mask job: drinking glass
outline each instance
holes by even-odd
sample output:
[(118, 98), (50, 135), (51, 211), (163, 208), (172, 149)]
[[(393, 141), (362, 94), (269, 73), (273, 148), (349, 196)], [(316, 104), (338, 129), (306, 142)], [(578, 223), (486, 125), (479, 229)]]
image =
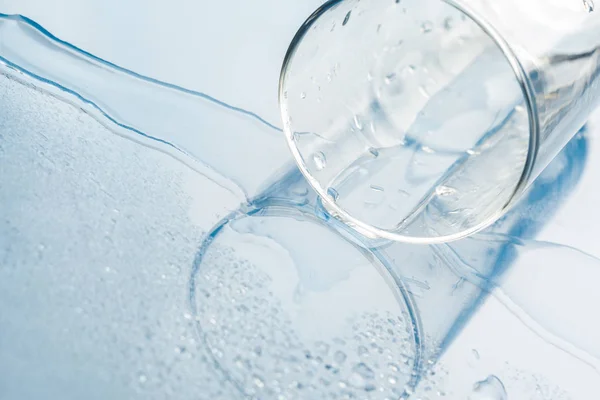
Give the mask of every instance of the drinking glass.
[(369, 237), (415, 243), (441, 243), (465, 237), (493, 223), (518, 201), (532, 182), (581, 127), (599, 99), (600, 18), (591, 0), (508, 0), (499, 2), (486, 0), (336, 0), (326, 3), (308, 18), (292, 42), (284, 62), (280, 82), (280, 105), (287, 141), (298, 166), (331, 214)]

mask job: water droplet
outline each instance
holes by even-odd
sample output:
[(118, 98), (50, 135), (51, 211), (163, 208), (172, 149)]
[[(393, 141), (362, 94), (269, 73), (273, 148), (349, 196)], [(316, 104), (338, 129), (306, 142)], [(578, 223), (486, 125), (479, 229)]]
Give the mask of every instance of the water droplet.
[(139, 374), (138, 378), (139, 382), (143, 384), (147, 382), (148, 379), (146, 375), (142, 373), (143, 374)]
[(424, 86), (420, 86), (419, 89), (419, 93), (420, 91), (421, 95), (427, 99), (431, 98), (430, 97), (430, 95), (426, 88)]
[(316, 152), (318, 153), (314, 154), (313, 159), (315, 166), (319, 172), (320, 171), (327, 167), (327, 162), (325, 154), (322, 152)]
[(347, 356), (344, 352), (340, 351), (336, 351), (336, 352), (334, 355), (334, 360), (338, 365), (342, 364), (346, 360)]
[(331, 73), (327, 73), (327, 78), (326, 76), (327, 82), (331, 82), (332, 80), (332, 75)]
[(264, 388), (265, 384), (261, 377), (255, 376), (253, 380), (254, 384), (259, 388)]
[(340, 68), (340, 64), (341, 63), (337, 62), (334, 64), (333, 71), (334, 75), (338, 75), (338, 73)]
[(284, 91), (283, 94), (284, 99), (288, 99), (288, 92), (286, 91)]
[(480, 360), (480, 356), (479, 352), (475, 349), (472, 349), (472, 352), (473, 356), (476, 360)]
[(492, 375), (482, 381), (475, 383), (472, 393), (468, 398), (468, 400), (507, 400), (508, 396), (505, 388), (503, 384), (498, 377)]
[(482, 154), (478, 151), (473, 149), (469, 149), (465, 152), (470, 156), (474, 156)]
[(379, 152), (376, 148), (370, 147), (368, 150), (370, 154), (372, 154), (376, 159), (379, 156)]
[(359, 356), (364, 356), (368, 355), (368, 350), (364, 345), (363, 347), (362, 345), (358, 347), (357, 352)]
[(351, 376), (348, 381), (352, 386), (359, 388), (367, 388), (367, 381), (373, 379), (375, 375), (373, 370), (368, 366), (364, 363), (359, 363), (353, 367)]
[(453, 195), (457, 193), (457, 190), (454, 188), (446, 186), (441, 185), (436, 188), (436, 194), (441, 197), (444, 197)]
[(402, 70), (402, 72), (403, 76), (407, 76), (412, 75), (414, 74), (416, 70), (416, 66), (412, 65), (406, 65)]
[(353, 117), (353, 121), (356, 128), (362, 131), (363, 129), (362, 121), (361, 121), (359, 116), (355, 114)]
[(322, 354), (326, 355), (329, 351), (330, 346), (326, 343), (321, 341), (319, 341), (315, 343), (316, 350), (321, 354)]
[(329, 187), (327, 190), (327, 195), (335, 202), (338, 200), (339, 196), (339, 194), (335, 188)]
[(448, 30), (448, 31), (453, 29), (454, 27), (454, 22), (453, 18), (449, 17), (444, 20), (444, 29)]
[(422, 146), (421, 149), (424, 153), (431, 154), (435, 153), (435, 151), (431, 148), (427, 146)]
[(351, 16), (352, 10), (350, 10), (346, 15), (343, 21), (342, 26), (345, 26), (348, 22)]
[(390, 85), (396, 78), (396, 73), (391, 73), (387, 75), (386, 75), (384, 79), (384, 81), (386, 85)]
[(583, 3), (586, 10), (589, 13), (593, 12), (595, 9), (595, 5), (593, 0), (583, 0)]
[(421, 24), (421, 29), (423, 33), (430, 33), (433, 29), (433, 23), (430, 21), (426, 21)]
[(383, 192), (384, 190), (384, 188), (380, 186), (376, 185), (370, 185), (370, 188), (374, 191), (379, 192)]
[(305, 92), (301, 92), (300, 94), (300, 98), (303, 99), (307, 98), (306, 97), (306, 93)]
[(374, 134), (376, 134), (377, 129), (376, 128), (375, 122), (374, 121), (370, 121), (369, 126), (370, 132)]

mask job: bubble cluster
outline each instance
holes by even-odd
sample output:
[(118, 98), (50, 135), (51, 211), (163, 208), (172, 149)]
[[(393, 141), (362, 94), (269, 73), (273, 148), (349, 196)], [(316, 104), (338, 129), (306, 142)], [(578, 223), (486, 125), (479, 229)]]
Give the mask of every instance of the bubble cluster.
[[(266, 271), (278, 266), (257, 266), (240, 258), (232, 248), (213, 245), (205, 255), (195, 281), (195, 293), (196, 319), (202, 338), (222, 372), (244, 395), (267, 399), (374, 399), (399, 398), (414, 376), (415, 352), (412, 325), (405, 315), (395, 315), (390, 312), (363, 312), (348, 317), (343, 328), (316, 326), (298, 326), (296, 316), (306, 311), (296, 302), (287, 303), (287, 295), (293, 299), (302, 296), (302, 288), (282, 288), (275, 285), (274, 281)], [(343, 334), (329, 335), (332, 330)]]

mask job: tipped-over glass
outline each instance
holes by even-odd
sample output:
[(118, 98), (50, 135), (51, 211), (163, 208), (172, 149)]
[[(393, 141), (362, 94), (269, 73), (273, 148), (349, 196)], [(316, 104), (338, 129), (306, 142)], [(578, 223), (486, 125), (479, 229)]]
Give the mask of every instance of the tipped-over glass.
[(599, 98), (600, 17), (591, 0), (338, 0), (327, 2), (308, 18), (293, 40), (285, 60), (280, 81), (280, 103), (286, 138), (300, 169), (331, 214), (369, 237), (416, 243), (436, 243), (462, 238), (486, 227), (502, 216), (584, 123)]

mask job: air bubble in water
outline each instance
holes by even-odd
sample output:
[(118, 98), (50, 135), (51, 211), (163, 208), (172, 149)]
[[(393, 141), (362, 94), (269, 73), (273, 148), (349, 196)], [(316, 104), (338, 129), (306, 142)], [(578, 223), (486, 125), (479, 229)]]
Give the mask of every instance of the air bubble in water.
[(318, 152), (313, 156), (313, 160), (316, 167), (318, 171), (320, 171), (327, 167), (327, 162), (325, 154), (322, 152)]
[(430, 21), (426, 21), (422, 23), (421, 28), (422, 32), (424, 33), (428, 33), (432, 31), (433, 29), (433, 23)]
[(475, 383), (473, 390), (471, 394), (468, 398), (468, 400), (507, 400), (508, 396), (504, 385), (498, 377), (492, 375), (482, 381)]
[(593, 0), (583, 0), (583, 3), (586, 10), (590, 13), (594, 11), (595, 9), (595, 5)]
[(300, 98), (303, 99), (307, 98), (306, 97), (306, 93), (305, 92), (301, 92), (300, 94)]

